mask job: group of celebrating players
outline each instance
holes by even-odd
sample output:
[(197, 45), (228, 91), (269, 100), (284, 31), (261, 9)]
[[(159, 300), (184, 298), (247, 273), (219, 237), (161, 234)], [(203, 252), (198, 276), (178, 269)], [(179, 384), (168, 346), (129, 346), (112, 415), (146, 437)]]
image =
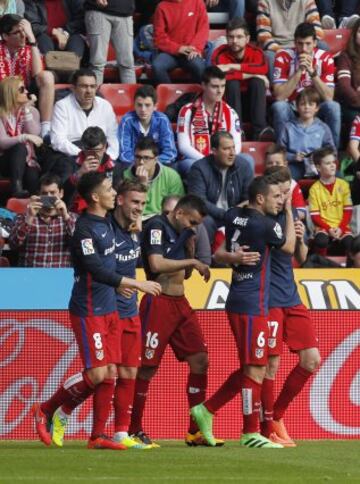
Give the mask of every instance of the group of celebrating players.
[[(291, 206), (290, 191), (291, 177), (287, 168), (274, 167), (251, 182), (247, 206), (230, 208), (226, 214), (225, 241), (214, 255), (215, 262), (232, 266), (232, 279), (226, 305), (226, 311), (238, 351), (240, 365), (214, 394), (206, 400), (208, 361), (207, 346), (197, 317), (184, 295), (184, 281), (196, 269), (206, 282), (210, 277), (210, 268), (195, 258), (195, 229), (206, 217), (206, 206), (201, 199), (193, 195), (183, 196), (170, 213), (153, 217), (141, 227), (141, 216), (145, 205), (147, 188), (137, 181), (122, 180), (116, 193), (105, 174), (93, 172), (83, 175), (79, 181), (78, 192), (87, 203), (87, 208), (78, 219), (71, 244), (75, 278), (69, 306), (70, 318), (84, 368), (82, 372), (68, 378), (46, 402), (35, 403), (32, 409), (37, 432), (43, 444), (63, 446), (65, 432), (71, 413), (93, 394), (93, 425), (87, 448), (94, 449), (150, 449), (158, 446), (144, 431), (142, 421), (149, 385), (159, 366), (166, 347), (169, 343), (177, 359), (189, 363), (187, 394), (191, 417), (185, 441), (188, 445), (220, 446), (225, 442), (215, 438), (212, 431), (213, 415), (240, 392), (242, 397), (243, 426), (240, 446), (259, 448), (279, 448), (297, 446), (286, 431), (283, 416), (289, 404), (301, 390), (321, 361), (313, 324), (306, 309), (301, 303), (293, 276), (292, 261), (293, 254), (300, 262), (306, 258), (307, 248), (304, 239), (304, 227)], [(299, 356), (299, 362), (288, 376), (278, 397), (274, 402), (274, 383), (283, 341)], [(147, 281), (135, 280), (135, 270), (141, 253)], [(114, 436), (107, 436), (104, 431), (114, 403)], [(138, 290), (145, 293), (141, 301), (139, 319), (136, 294)]]

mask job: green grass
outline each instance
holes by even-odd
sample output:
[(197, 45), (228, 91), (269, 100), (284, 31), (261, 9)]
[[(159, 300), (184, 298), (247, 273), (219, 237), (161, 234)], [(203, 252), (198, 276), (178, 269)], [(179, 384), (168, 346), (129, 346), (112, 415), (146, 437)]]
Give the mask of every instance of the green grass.
[(296, 449), (267, 450), (263, 449), (241, 449), (236, 441), (227, 441), (224, 448), (189, 448), (179, 441), (161, 441), (161, 448), (147, 451), (96, 451), (86, 449), (86, 442), (68, 441), (63, 449), (45, 447), (38, 442), (4, 441), (0, 443), (0, 483), (14, 483), (25, 481), (31, 482), (58, 483), (83, 482), (90, 483), (108, 482), (153, 483), (163, 482), (186, 483), (204, 482), (209, 483), (235, 482), (250, 483), (262, 482), (269, 483), (316, 483), (320, 482), (353, 483), (360, 482), (360, 441), (300, 441)]

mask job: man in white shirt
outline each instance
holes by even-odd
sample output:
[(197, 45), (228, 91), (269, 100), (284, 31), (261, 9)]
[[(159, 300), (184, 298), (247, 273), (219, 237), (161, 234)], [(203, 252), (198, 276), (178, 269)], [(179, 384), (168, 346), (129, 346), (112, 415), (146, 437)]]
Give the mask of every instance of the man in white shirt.
[(72, 93), (59, 101), (55, 104), (50, 135), (51, 139), (51, 145), (54, 151), (48, 170), (56, 173), (65, 179), (73, 172), (75, 165), (75, 160), (81, 150), (80, 141), (83, 133), (89, 126), (96, 126), (101, 128), (104, 132), (108, 141), (107, 153), (112, 160), (117, 160), (119, 153), (119, 145), (117, 137), (117, 125), (115, 113), (110, 103), (106, 100), (96, 95), (97, 84), (94, 72), (88, 69), (80, 69), (74, 73), (72, 84)]

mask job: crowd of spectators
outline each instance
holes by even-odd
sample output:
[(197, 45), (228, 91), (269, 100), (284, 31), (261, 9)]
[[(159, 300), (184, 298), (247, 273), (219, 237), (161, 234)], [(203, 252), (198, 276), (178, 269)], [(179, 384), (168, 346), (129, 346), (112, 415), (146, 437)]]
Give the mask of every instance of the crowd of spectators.
[[(114, 186), (123, 178), (136, 179), (149, 186), (143, 222), (164, 210), (164, 200), (170, 203), (187, 192), (196, 194), (205, 200), (209, 213), (204, 222), (206, 236), (199, 249), (208, 258), (208, 246), (214, 248), (227, 209), (246, 202), (248, 185), (256, 173), (272, 166), (288, 166), (291, 171), (293, 204), (308, 230), (307, 236), (314, 252), (325, 254), (334, 247), (350, 257), (353, 238), (359, 230), (351, 228), (352, 201), (360, 205), (360, 32), (359, 1), (296, 0), (167, 0), (149, 2), (129, 0), (0, 0), (0, 177), (10, 179), (10, 192), (1, 198), (4, 205), (9, 197), (30, 199), (25, 214), (18, 215), (9, 239), (9, 247), (18, 252), (20, 266), (68, 266), (66, 241), (76, 216), (87, 204), (77, 193), (76, 187), (81, 176), (89, 171), (102, 171), (112, 178)], [(133, 108), (120, 117), (115, 115), (114, 102), (97, 91), (103, 82), (110, 44), (114, 50), (119, 82), (125, 84), (143, 83), (134, 91)], [(186, 81), (198, 85), (198, 91), (178, 105), (176, 127), (158, 107), (157, 85), (176, 82), (178, 69)], [(139, 34), (143, 26), (134, 27), (134, 19), (151, 24), (153, 47), (150, 64), (140, 70), (142, 76), (138, 82), (133, 50), (134, 33)], [(46, 55), (52, 51), (71, 52), (78, 58), (80, 67), (66, 78), (72, 85), (60, 95), (56, 85), (63, 74), (47, 67)], [(331, 53), (324, 32), (337, 27), (351, 29), (347, 46), (335, 59)], [(209, 40), (209, 20), (213, 12), (228, 12), (226, 39)], [(271, 141), (260, 168), (250, 154), (242, 151), (243, 141)], [(34, 261), (32, 253), (47, 244), (65, 253)], [(345, 156), (349, 156), (350, 176), (348, 181), (342, 179), (339, 160)], [(55, 243), (48, 240), (47, 230), (61, 238)], [(308, 208), (305, 200), (311, 183)], [(54, 199), (47, 208), (47, 196)], [(336, 206), (336, 214), (328, 208)]]

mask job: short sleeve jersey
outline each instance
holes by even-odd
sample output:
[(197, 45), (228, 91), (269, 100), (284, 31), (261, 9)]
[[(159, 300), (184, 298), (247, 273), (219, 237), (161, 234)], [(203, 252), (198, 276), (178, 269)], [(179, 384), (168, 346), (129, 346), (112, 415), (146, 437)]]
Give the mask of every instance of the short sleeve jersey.
[(144, 269), (149, 280), (155, 280), (158, 274), (151, 272), (148, 257), (149, 255), (156, 254), (162, 255), (164, 258), (176, 260), (183, 260), (187, 258), (185, 246), (186, 241), (191, 237), (194, 236), (194, 231), (190, 229), (184, 229), (181, 233), (177, 233), (175, 229), (169, 221), (166, 215), (158, 215), (149, 220), (143, 233), (141, 249), (144, 265)]
[[(292, 307), (301, 304), (301, 302), (294, 279), (292, 263), (292, 256), (278, 249), (273, 249), (271, 256), (271, 262), (270, 293), (269, 308), (277, 307), (275, 308)], [(273, 217), (274, 221), (278, 222), (284, 232), (287, 217), (283, 211), (278, 216)], [(293, 209), (293, 213), (294, 219), (298, 217), (297, 211)]]
[(255, 266), (233, 265), (232, 280), (226, 304), (226, 310), (239, 314), (258, 315), (267, 315), (268, 310), (270, 279), (270, 252), (272, 247), (281, 247), (285, 241), (282, 229), (279, 223), (255, 210), (250, 208), (240, 208), (236, 207), (227, 211), (225, 218), (225, 226), (226, 248), (227, 252), (233, 252), (243, 245), (249, 246), (249, 251), (256, 251), (260, 253), (260, 260)]
[(77, 220), (74, 234), (72, 240), (71, 247), (75, 279), (69, 305), (69, 309), (72, 314), (79, 316), (106, 315), (116, 310), (116, 296), (114, 288), (120, 284), (121, 276), (116, 273), (115, 244), (115, 237), (110, 218), (84, 213)]
[[(112, 215), (112, 224), (115, 234), (115, 246), (116, 270), (120, 275), (132, 278), (136, 278), (136, 268), (138, 259), (140, 255), (140, 238), (139, 234), (130, 232), (124, 229), (117, 223), (116, 219)], [(129, 299), (119, 294), (116, 295), (117, 307), (120, 318), (129, 318), (134, 316), (138, 313), (137, 302), (137, 296), (135, 292)]]
[[(274, 71), (273, 84), (283, 84), (289, 80), (299, 68), (299, 58), (297, 52), (293, 49), (289, 49), (285, 50), (281, 50), (276, 53), (274, 64)], [(334, 88), (335, 84), (334, 78), (335, 72), (334, 60), (331, 54), (315, 47), (313, 55), (313, 67), (322, 81), (329, 87)], [(294, 101), (299, 93), (305, 88), (313, 85), (313, 82), (308, 72), (306, 71), (302, 73), (302, 74), (299, 82), (288, 100), (290, 101)]]
[(356, 116), (354, 120), (353, 121), (350, 133), (350, 140), (360, 141), (360, 116)]

